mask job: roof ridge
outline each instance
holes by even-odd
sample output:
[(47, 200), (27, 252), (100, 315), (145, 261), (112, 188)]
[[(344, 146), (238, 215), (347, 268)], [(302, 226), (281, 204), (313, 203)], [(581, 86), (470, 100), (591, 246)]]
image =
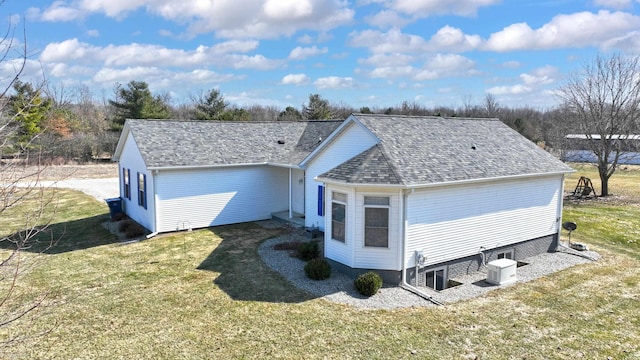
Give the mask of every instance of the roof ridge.
[(379, 148), (380, 150), (381, 155), (383, 156), (386, 163), (392, 171), (393, 175), (400, 184), (406, 185), (404, 181), (400, 176), (398, 173), (397, 168), (390, 160), (388, 156), (382, 143), (378, 143), (374, 146)]
[(412, 119), (436, 119), (459, 120), (484, 121), (500, 121), (500, 119), (496, 117), (472, 117), (450, 116), (426, 115), (416, 115), (394, 114), (373, 114), (357, 113), (352, 114), (356, 117), (368, 117), (391, 118), (396, 117)]

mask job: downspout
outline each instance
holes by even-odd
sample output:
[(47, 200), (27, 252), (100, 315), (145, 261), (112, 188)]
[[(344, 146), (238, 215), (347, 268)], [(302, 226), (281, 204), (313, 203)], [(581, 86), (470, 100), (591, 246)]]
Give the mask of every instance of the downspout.
[(156, 177), (157, 179), (158, 170), (153, 170), (152, 172), (153, 184), (153, 198), (154, 220), (154, 226), (153, 232), (147, 235), (145, 239), (149, 239), (156, 236), (158, 233), (157, 228), (158, 230), (158, 212), (157, 203), (158, 205), (157, 196), (157, 182)]
[(293, 169), (289, 168), (289, 206), (288, 204), (289, 210), (289, 217), (290, 219), (293, 218), (292, 203), (292, 170)]
[[(431, 302), (436, 305), (444, 306), (444, 304), (434, 299), (429, 295), (423, 292), (417, 288), (411, 285), (406, 282), (406, 263), (405, 259), (407, 252), (407, 245), (406, 230), (408, 222), (407, 217), (407, 207), (406, 202), (407, 194), (403, 191), (401, 198), (400, 196), (402, 210), (401, 229), (401, 236), (403, 244), (402, 248), (403, 250), (401, 259), (402, 263), (401, 282), (400, 287), (417, 295)], [(418, 272), (418, 265), (416, 261), (416, 271), (415, 275), (417, 284)], [(410, 191), (413, 192), (413, 189)]]
[(556, 222), (555, 226), (556, 230), (556, 246), (555, 251), (557, 252), (561, 245), (561, 241), (560, 237), (561, 233), (562, 213), (563, 209), (564, 185), (565, 175), (563, 174), (561, 179), (560, 186), (560, 193), (558, 197), (558, 205)]

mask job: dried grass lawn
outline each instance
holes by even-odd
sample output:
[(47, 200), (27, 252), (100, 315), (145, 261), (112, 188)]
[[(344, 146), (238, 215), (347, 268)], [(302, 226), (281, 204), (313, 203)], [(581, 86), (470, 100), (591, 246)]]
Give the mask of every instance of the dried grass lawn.
[[(142, 242), (122, 244), (100, 226), (108, 211), (106, 206), (79, 192), (57, 190), (58, 210), (54, 217), (54, 234), (65, 232), (59, 246), (42, 255), (27, 253), (27, 260), (39, 259), (37, 266), (20, 280), (21, 300), (47, 292), (50, 306), (40, 309), (35, 319), (30, 318), (0, 330), (0, 337), (50, 330), (47, 335), (18, 343), (4, 350), (5, 356), (20, 358), (134, 359), (327, 358), (514, 359), (640, 358), (640, 246), (637, 241), (640, 224), (640, 170), (630, 170), (613, 176), (610, 187), (613, 193), (624, 193), (629, 198), (620, 204), (596, 200), (566, 205), (565, 220), (579, 223), (571, 238), (584, 242), (604, 256), (600, 261), (571, 268), (538, 280), (492, 292), (485, 296), (443, 307), (415, 308), (390, 311), (364, 311), (314, 298), (290, 285), (261, 262), (256, 248), (263, 240), (281, 233), (251, 224), (219, 227), (156, 237)], [(15, 231), (21, 208), (0, 218), (0, 232)], [(588, 167), (583, 167), (567, 181), (566, 190), (572, 189), (581, 173), (598, 180)]]

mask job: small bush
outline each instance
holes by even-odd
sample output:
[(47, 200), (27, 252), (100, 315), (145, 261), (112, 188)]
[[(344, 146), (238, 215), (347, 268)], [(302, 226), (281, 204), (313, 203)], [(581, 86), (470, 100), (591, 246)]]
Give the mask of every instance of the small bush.
[(299, 258), (304, 261), (309, 261), (319, 257), (319, 247), (317, 241), (310, 242), (304, 242), (300, 244), (297, 250)]
[(328, 262), (324, 259), (316, 258), (311, 260), (305, 265), (304, 270), (308, 277), (314, 280), (321, 280), (325, 279), (329, 277), (331, 273), (331, 268)]
[(371, 296), (377, 293), (377, 291), (382, 287), (383, 281), (380, 275), (376, 272), (370, 271), (360, 275), (355, 279), (354, 284), (359, 293), (365, 296)]

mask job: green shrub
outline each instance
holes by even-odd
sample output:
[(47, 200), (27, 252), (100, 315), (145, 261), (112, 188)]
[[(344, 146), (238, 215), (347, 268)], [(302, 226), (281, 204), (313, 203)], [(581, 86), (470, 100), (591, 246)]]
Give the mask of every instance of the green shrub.
[(312, 279), (317, 280), (321, 280), (325, 279), (329, 277), (331, 273), (331, 268), (328, 262), (324, 259), (316, 258), (311, 260), (305, 265), (304, 270), (307, 276)]
[(299, 245), (297, 250), (298, 254), (298, 257), (304, 261), (309, 261), (319, 257), (319, 247), (317, 241), (313, 241), (311, 242), (304, 242)]
[(377, 291), (382, 287), (383, 281), (380, 275), (376, 272), (370, 271), (360, 275), (355, 279), (354, 284), (359, 293), (365, 296), (371, 296), (377, 293)]

